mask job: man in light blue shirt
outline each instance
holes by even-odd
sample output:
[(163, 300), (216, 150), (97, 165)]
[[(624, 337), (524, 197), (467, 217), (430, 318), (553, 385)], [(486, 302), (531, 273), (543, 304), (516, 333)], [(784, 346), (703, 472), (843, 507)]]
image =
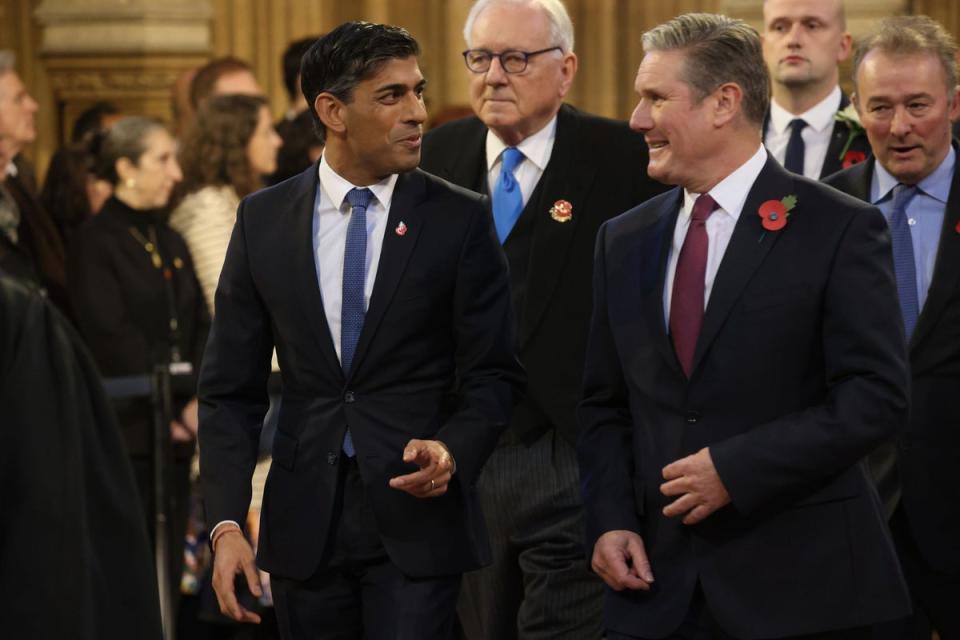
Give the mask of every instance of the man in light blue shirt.
[(855, 102), (876, 158), (829, 178), (826, 183), (877, 205), (887, 219), (892, 237), (899, 298), (910, 356), (912, 407), (910, 418), (900, 440), (871, 455), (869, 464), (882, 498), (913, 599), (916, 619), (901, 621), (900, 634), (929, 623), (943, 638), (960, 637), (960, 621), (955, 604), (960, 600), (960, 486), (953, 471), (960, 462), (960, 406), (955, 399), (960, 388), (960, 181), (956, 172), (957, 142), (951, 142), (951, 124), (960, 114), (960, 93), (957, 88), (956, 43), (943, 27), (925, 16), (904, 16), (885, 20), (877, 32), (860, 42), (854, 58)]

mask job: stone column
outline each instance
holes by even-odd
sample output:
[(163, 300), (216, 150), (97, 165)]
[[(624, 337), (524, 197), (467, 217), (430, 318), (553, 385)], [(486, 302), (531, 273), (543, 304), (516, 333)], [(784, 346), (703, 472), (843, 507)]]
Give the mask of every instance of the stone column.
[(211, 9), (209, 0), (124, 0), (43, 0), (33, 14), (41, 30), (40, 53), (50, 78), (61, 140), (66, 139), (77, 115), (98, 100), (111, 100), (126, 114), (155, 116), (169, 122), (171, 118), (170, 89), (176, 77), (185, 70), (201, 65), (211, 54)]

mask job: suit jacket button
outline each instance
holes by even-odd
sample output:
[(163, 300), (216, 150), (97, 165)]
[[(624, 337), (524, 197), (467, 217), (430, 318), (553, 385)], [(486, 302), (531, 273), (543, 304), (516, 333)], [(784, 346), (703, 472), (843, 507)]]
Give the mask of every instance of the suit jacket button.
[(355, 397), (353, 392), (351, 391), (346, 391), (344, 395), (344, 401), (349, 404), (354, 402), (355, 401)]
[(690, 411), (686, 413), (685, 419), (686, 423), (691, 424), (696, 424), (700, 417), (700, 413), (695, 411)]
[(338, 456), (336, 453), (332, 452), (328, 452), (327, 457), (327, 463), (330, 465), (336, 465), (336, 464), (338, 460)]

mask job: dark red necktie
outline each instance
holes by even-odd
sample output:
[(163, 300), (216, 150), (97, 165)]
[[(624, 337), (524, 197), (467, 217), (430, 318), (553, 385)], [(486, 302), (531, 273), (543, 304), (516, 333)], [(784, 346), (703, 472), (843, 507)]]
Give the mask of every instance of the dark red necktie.
[(707, 193), (698, 197), (694, 204), (688, 229), (679, 256), (674, 277), (669, 320), (670, 332), (677, 355), (685, 374), (690, 378), (694, 354), (704, 315), (705, 277), (708, 248), (708, 238), (706, 228), (706, 220), (717, 207), (716, 203)]

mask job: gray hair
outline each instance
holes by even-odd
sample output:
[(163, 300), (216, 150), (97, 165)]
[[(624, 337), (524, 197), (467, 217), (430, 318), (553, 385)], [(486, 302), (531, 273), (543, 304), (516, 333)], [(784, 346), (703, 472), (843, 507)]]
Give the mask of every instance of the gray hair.
[(476, 0), (470, 10), (465, 23), (463, 34), (468, 47), (472, 46), (471, 35), (474, 24), (480, 13), (488, 7), (498, 4), (507, 4), (539, 7), (548, 19), (551, 41), (561, 48), (564, 54), (574, 51), (574, 28), (568, 12), (561, 0)]
[(166, 131), (166, 127), (161, 121), (148, 117), (135, 116), (124, 118), (112, 125), (104, 134), (98, 150), (94, 169), (97, 177), (108, 181), (115, 186), (120, 181), (116, 169), (116, 163), (122, 158), (126, 158), (136, 165), (146, 149), (146, 139), (150, 133), (158, 129)]
[(0, 76), (4, 75), (7, 73), (15, 71), (16, 55), (10, 50), (0, 50)]
[(856, 47), (853, 62), (853, 84), (856, 89), (858, 69), (869, 51), (878, 50), (895, 55), (930, 54), (938, 58), (944, 71), (948, 93), (952, 92), (957, 84), (957, 68), (956, 57), (958, 48), (955, 39), (941, 24), (924, 15), (889, 17), (882, 20), (877, 31), (859, 40)]
[(758, 125), (762, 124), (769, 106), (770, 82), (762, 54), (761, 42), (758, 33), (744, 21), (721, 15), (702, 13), (689, 13), (674, 18), (643, 34), (642, 40), (644, 52), (682, 50), (686, 55), (682, 73), (683, 79), (692, 89), (699, 102), (724, 83), (732, 82), (740, 86), (743, 93), (743, 112), (749, 121)]

